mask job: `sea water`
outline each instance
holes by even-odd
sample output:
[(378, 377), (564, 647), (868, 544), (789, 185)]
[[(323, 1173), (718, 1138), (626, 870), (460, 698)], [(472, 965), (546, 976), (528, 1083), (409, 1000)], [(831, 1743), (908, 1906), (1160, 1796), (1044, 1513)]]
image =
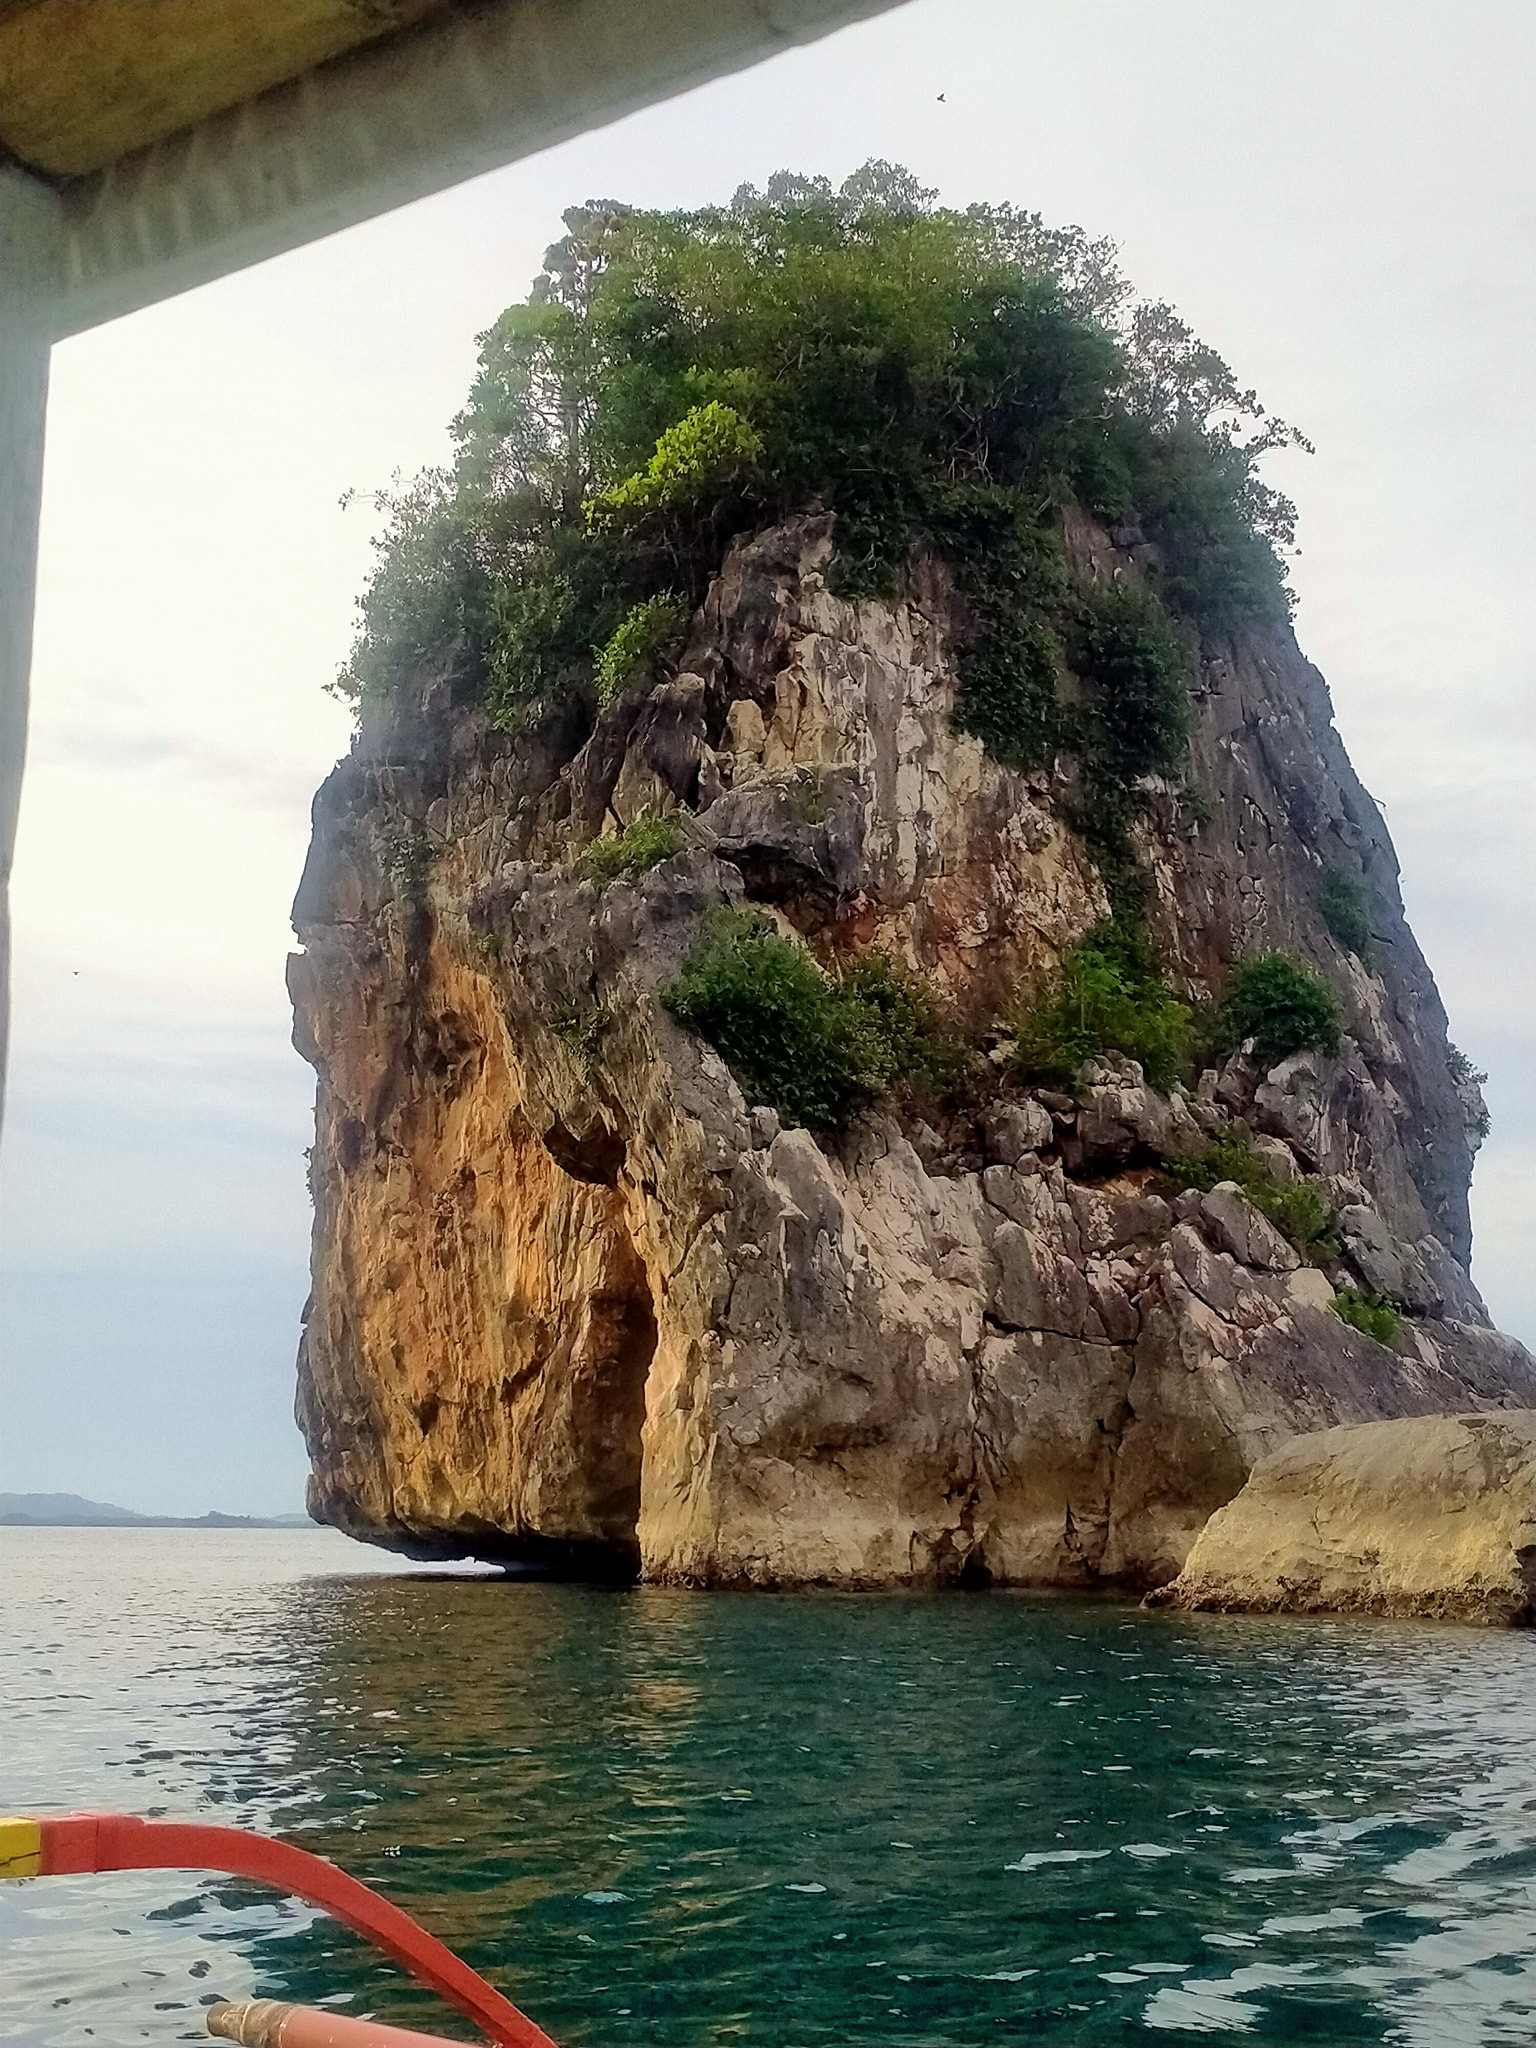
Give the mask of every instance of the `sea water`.
[[(566, 2044), (1098, 2044), (1145, 2036), (1452, 2047), (1536, 2040), (1536, 1639), (1440, 1626), (1144, 1614), (1128, 1603), (992, 1593), (933, 1597), (715, 1594), (590, 1588), (411, 1569), (324, 1532), (6, 1530), (2, 1811), (107, 1809), (272, 1830), (337, 1860), (420, 1917)], [(197, 2039), (205, 2005), (222, 1996), (283, 1996), (453, 2034), (471, 2031), (358, 1941), (300, 1905), (236, 1881), (157, 1872), (0, 1886), (5, 1957), (0, 2036), (10, 2046)]]

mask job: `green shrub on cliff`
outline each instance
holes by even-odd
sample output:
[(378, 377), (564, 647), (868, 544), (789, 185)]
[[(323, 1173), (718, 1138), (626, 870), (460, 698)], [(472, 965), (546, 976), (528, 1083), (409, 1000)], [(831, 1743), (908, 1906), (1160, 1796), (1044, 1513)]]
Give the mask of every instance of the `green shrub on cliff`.
[(602, 1043), (613, 1022), (612, 1014), (601, 1004), (591, 1001), (578, 1001), (556, 1012), (549, 1022), (554, 1035), (565, 1047), (583, 1074), (592, 1075), (600, 1064)]
[(577, 624), (579, 608), (575, 592), (566, 578), (552, 574), (548, 579), (495, 587), (490, 600), (491, 629), (485, 652), (481, 697), (495, 727), (515, 731), (525, 707), (539, 698), (559, 693), (588, 656)]
[(1130, 830), (1144, 803), (1147, 778), (1174, 775), (1184, 762), (1192, 714), (1188, 683), (1192, 665), (1190, 649), (1161, 601), (1143, 586), (1094, 586), (1078, 593), (1066, 641), (1072, 670), (1087, 686), (1084, 700), (1060, 716), (1062, 740), (1076, 757), (1079, 787), (1067, 806), (1068, 818), (1092, 851), (1120, 925), (1139, 931), (1144, 883)]
[(1234, 1126), (1191, 1153), (1164, 1162), (1163, 1174), (1170, 1193), (1191, 1189), (1208, 1192), (1222, 1182), (1235, 1182), (1250, 1201), (1290, 1240), (1302, 1257), (1310, 1262), (1339, 1252), (1333, 1209), (1318, 1188), (1306, 1181), (1282, 1182), (1255, 1149), (1247, 1130)]
[(1331, 863), (1323, 868), (1317, 892), (1318, 906), (1327, 928), (1339, 944), (1355, 954), (1363, 965), (1370, 966), (1376, 954), (1370, 915), (1370, 897), (1362, 879)]
[(1352, 1327), (1384, 1345), (1389, 1345), (1396, 1333), (1400, 1312), (1389, 1297), (1376, 1293), (1342, 1289), (1337, 1292), (1332, 1304), (1333, 1312)]
[(1080, 751), (1096, 776), (1116, 786), (1129, 786), (1146, 776), (1171, 771), (1182, 764), (1192, 716), (1188, 685), (1191, 666), (1190, 649), (1175, 629), (1165, 607), (1143, 586), (1091, 587), (1079, 596), (1069, 646), (1074, 670), (1090, 684), (1090, 699), (1080, 714), (1085, 726)]
[(1464, 1108), (1468, 1113), (1467, 1129), (1470, 1136), (1479, 1144), (1488, 1137), (1491, 1127), (1490, 1112), (1480, 1093), (1490, 1076), (1478, 1067), (1457, 1045), (1447, 1042), (1447, 1063), (1452, 1082), (1463, 1101)]
[(882, 953), (869, 949), (843, 968), (836, 982), (837, 996), (846, 1007), (857, 1064), (869, 1093), (882, 1094), (907, 1082), (922, 1081), (939, 1085), (957, 1078), (966, 1062), (966, 1047), (952, 1034), (934, 997), (920, 979)]
[(1087, 1059), (1111, 1051), (1139, 1061), (1151, 1085), (1166, 1089), (1187, 1064), (1191, 1033), (1191, 1011), (1161, 980), (1142, 929), (1126, 920), (1106, 920), (1068, 951), (1044, 989), (1014, 1020), (1014, 1066), (1024, 1079), (1073, 1085)]
[(1224, 1056), (1251, 1039), (1257, 1059), (1270, 1067), (1299, 1051), (1314, 1050), (1335, 1054), (1341, 1041), (1342, 1019), (1337, 999), (1321, 978), (1301, 961), (1275, 951), (1243, 961), (1229, 975), (1214, 1017), (1214, 1048)]
[(592, 840), (581, 851), (573, 864), (582, 876), (602, 887), (624, 876), (635, 878), (678, 853), (686, 842), (683, 829), (675, 817), (655, 814), (647, 809), (634, 819), (621, 833)]
[(956, 711), (960, 726), (982, 742), (988, 754), (1005, 766), (1028, 770), (1047, 764), (1063, 739), (1057, 680), (1065, 659), (1057, 633), (1042, 617), (1010, 619), (1003, 628), (988, 633), (969, 649), (963, 667)]
[(398, 888), (409, 897), (419, 894), (431, 870), (431, 839), (424, 825), (418, 820), (403, 816), (378, 829), (378, 847), (381, 864)]
[(370, 494), (347, 493), (343, 506), (366, 494), (387, 519), (382, 533), (374, 539), (375, 569), (359, 602), (357, 631), (350, 658), (333, 685), (335, 693), (358, 701), (385, 699), (409, 679), (433, 668), (462, 662), (481, 680), (493, 634), (494, 586), (480, 559), (480, 528), (484, 502), (446, 471), (427, 470), (410, 485)]
[(677, 977), (662, 992), (662, 1001), (678, 1021), (707, 1040), (730, 1066), (749, 1101), (772, 1107), (786, 1123), (824, 1130), (841, 1128), (860, 1105), (911, 1077), (931, 1073), (949, 1057), (935, 1008), (919, 986), (892, 964), (868, 954), (835, 979), (823, 971), (803, 945), (784, 937), (762, 918), (723, 910), (714, 916)]
[(659, 514), (678, 513), (715, 494), (749, 468), (763, 453), (762, 439), (734, 408), (713, 400), (692, 409), (658, 437), (655, 450), (643, 467), (585, 502), (588, 525), (595, 530), (636, 523)]
[(687, 622), (687, 608), (673, 593), (660, 593), (631, 606), (602, 647), (595, 652), (594, 679), (599, 702), (611, 703), (636, 675), (651, 666), (664, 649), (681, 638)]

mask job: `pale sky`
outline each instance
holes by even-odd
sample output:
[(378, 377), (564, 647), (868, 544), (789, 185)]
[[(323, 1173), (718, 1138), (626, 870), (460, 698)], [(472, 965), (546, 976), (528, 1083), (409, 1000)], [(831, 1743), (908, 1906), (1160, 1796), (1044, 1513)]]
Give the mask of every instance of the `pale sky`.
[(1169, 299), (1317, 447), (1282, 476), (1301, 506), (1299, 639), (1330, 680), (1343, 737), (1395, 834), (1409, 910), (1464, 1050), (1488, 1071), (1494, 1126), (1475, 1178), (1476, 1277), (1503, 1326), (1536, 1340), (1533, 917), (1536, 857), (1531, 531), (1536, 250), (1536, 11), (1527, 0), (1156, 0), (917, 0), (897, 12), (414, 207), (64, 344), (54, 355), (30, 762), (16, 874), (16, 1012), (2, 1213), (7, 1375), (0, 1483), (13, 1490), (72, 1490), (146, 1510), (281, 1512), (301, 1503), (305, 1460), (291, 1417), (294, 1342), (306, 1286), (311, 1076), (289, 1047), (283, 965), (312, 792), (348, 741), (348, 714), (322, 692), (348, 647), (370, 516), (337, 500), (440, 457), (473, 368), (474, 335), (526, 289), (566, 204), (597, 196), (667, 207), (718, 200), (782, 167), (840, 177), (872, 155), (904, 162), (948, 201), (1007, 200), (1114, 238), (1139, 289)]

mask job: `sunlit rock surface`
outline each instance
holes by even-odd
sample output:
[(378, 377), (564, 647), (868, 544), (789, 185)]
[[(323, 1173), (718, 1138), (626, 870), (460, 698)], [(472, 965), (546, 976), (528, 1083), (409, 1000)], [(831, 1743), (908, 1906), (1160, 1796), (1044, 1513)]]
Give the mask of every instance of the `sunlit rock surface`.
[[(570, 709), (515, 737), (492, 732), (449, 666), (365, 728), (318, 797), (291, 975), (298, 1045), (318, 1071), (313, 1297), (301, 1350), (299, 1412), (313, 1458), (312, 1513), (363, 1537), (428, 1554), (474, 1552), (700, 1584), (1164, 1583), (1263, 1454), (1301, 1432), (1384, 1417), (1536, 1405), (1536, 1370), (1520, 1347), (1494, 1333), (1465, 1269), (1475, 1104), (1449, 1068), (1442, 1005), (1403, 918), (1387, 831), (1334, 734), (1325, 686), (1282, 628), (1202, 649), (1192, 771), (1212, 794), (1204, 823), (1170, 790), (1141, 831), (1156, 937), (1177, 980), (1198, 996), (1246, 949), (1286, 946), (1324, 967), (1353, 1021), (1338, 1058), (1304, 1055), (1267, 1074), (1240, 1057), (1189, 1094), (1157, 1095), (1128, 1061), (1095, 1062), (1074, 1098), (1029, 1092), (1010, 1080), (940, 1123), (873, 1113), (836, 1143), (782, 1128), (656, 1000), (715, 904), (755, 901), (804, 934), (824, 958), (879, 944), (930, 978), (979, 1029), (1107, 909), (1099, 876), (1062, 819), (1063, 785), (999, 768), (953, 727), (955, 606), (942, 571), (918, 564), (898, 602), (840, 602), (825, 586), (830, 522), (806, 517), (736, 548), (701, 611), (675, 678), (632, 690), (595, 722)], [(1281, 1176), (1320, 1175), (1342, 1216), (1342, 1257), (1310, 1268), (1232, 1186), (1167, 1202), (1155, 1190), (1157, 1160), (1195, 1145), (1241, 1116)], [(581, 844), (650, 810), (691, 814), (689, 845), (640, 879), (597, 888), (569, 866)], [(1316, 909), (1322, 862), (1347, 859), (1364, 872), (1378, 941), (1375, 972), (1335, 945)], [(1408, 1310), (1389, 1349), (1332, 1312), (1333, 1283), (1380, 1290), (1386, 1274)], [(1102, 533), (1070, 531), (1080, 568), (1107, 578), (1135, 573)]]
[(1179, 1577), (1155, 1596), (1159, 1602), (1194, 1609), (1277, 1611), (1350, 1610), (1498, 1625), (1536, 1624), (1536, 1411), (1440, 1415), (1336, 1428), (1292, 1439), (1260, 1461), (1235, 1499), (1213, 1516), (1197, 1539)]

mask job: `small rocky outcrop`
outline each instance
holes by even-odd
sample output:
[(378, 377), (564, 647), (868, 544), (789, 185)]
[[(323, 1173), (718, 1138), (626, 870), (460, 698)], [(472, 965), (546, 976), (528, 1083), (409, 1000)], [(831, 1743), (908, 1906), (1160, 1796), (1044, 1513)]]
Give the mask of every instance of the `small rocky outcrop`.
[[(317, 799), (291, 973), (297, 1044), (318, 1071), (313, 1290), (300, 1357), (299, 1413), (313, 1457), (312, 1514), (360, 1536), (420, 1553), (528, 1557), (694, 1584), (1165, 1583), (1266, 1452), (1306, 1432), (1387, 1417), (1536, 1406), (1531, 1358), (1493, 1330), (1466, 1272), (1474, 1105), (1450, 1068), (1441, 1003), (1402, 916), (1387, 832), (1333, 733), (1324, 685), (1280, 627), (1201, 649), (1192, 771), (1211, 794), (1204, 820), (1173, 789), (1156, 795), (1139, 835), (1158, 949), (1189, 996), (1209, 994), (1243, 950), (1281, 945), (1320, 962), (1345, 999), (1351, 1028), (1337, 1056), (1300, 1055), (1268, 1071), (1241, 1055), (1188, 1091), (1154, 1092), (1131, 1061), (1092, 1062), (1073, 1091), (1029, 1090), (1010, 1078), (996, 1020), (1108, 907), (1060, 779), (1002, 769), (952, 723), (958, 606), (941, 568), (917, 559), (897, 600), (842, 602), (826, 585), (831, 521), (810, 515), (738, 544), (712, 587), (674, 676), (638, 684), (599, 714), (571, 705), (513, 737), (492, 730), (449, 664), (364, 729)], [(831, 962), (876, 945), (922, 974), (997, 1058), (957, 1099), (885, 1106), (833, 1141), (781, 1126), (657, 1000), (717, 905), (755, 903)], [(1339, 1214), (1338, 1250), (1311, 1266), (1233, 1184), (1168, 1198), (1160, 1164), (1241, 1123), (1280, 1180), (1310, 1177)], [(684, 821), (683, 849), (642, 875), (595, 885), (574, 862), (582, 845), (652, 812)], [(1338, 862), (1360, 877), (1372, 905), (1376, 966), (1340, 949), (1318, 910), (1319, 875)], [(1405, 1311), (1390, 1346), (1350, 1328), (1331, 1308), (1336, 1285), (1390, 1293)], [(1118, 580), (1139, 572), (1105, 535), (1079, 521), (1067, 534), (1080, 574)]]
[(1261, 1460), (1235, 1499), (1212, 1515), (1178, 1577), (1150, 1599), (1155, 1604), (1226, 1611), (1354, 1611), (1495, 1625), (1536, 1626), (1536, 1411), (1432, 1416), (1336, 1428), (1295, 1438)]

